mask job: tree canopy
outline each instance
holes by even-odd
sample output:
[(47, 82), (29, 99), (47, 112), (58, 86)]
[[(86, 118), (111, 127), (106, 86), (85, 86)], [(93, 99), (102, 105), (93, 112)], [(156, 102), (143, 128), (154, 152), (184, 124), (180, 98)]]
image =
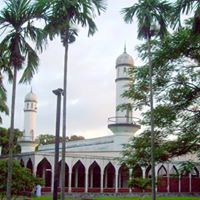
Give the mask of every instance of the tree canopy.
[[(0, 145), (2, 148), (2, 155), (8, 155), (9, 150), (8, 146), (9, 140), (9, 129), (8, 129), (1, 127), (0, 128)], [(13, 153), (18, 154), (16, 153), (20, 153), (21, 149), (19, 145), (18, 146), (17, 141), (18, 137), (22, 136), (22, 132), (18, 129), (15, 129), (14, 132), (13, 150)]]
[[(42, 134), (40, 135), (39, 135), (37, 139), (39, 142), (39, 144), (45, 145), (46, 144), (54, 144), (55, 142), (55, 135), (46, 134)], [(66, 141), (73, 141), (86, 139), (82, 136), (74, 135), (73, 135), (70, 137), (67, 136), (66, 139)], [(62, 142), (62, 138), (60, 135), (60, 142)]]
[[(183, 26), (169, 34), (162, 40), (152, 40), (151, 43), (152, 48), (151, 50), (153, 74), (152, 75), (154, 95), (155, 141), (155, 158), (157, 162), (163, 162), (177, 156), (184, 155), (188, 153), (198, 153), (199, 146), (200, 120), (200, 38), (200, 34), (194, 33), (193, 26), (194, 28), (193, 19), (186, 20)], [(145, 125), (145, 130), (138, 136), (133, 138), (131, 142), (125, 146), (123, 153), (123, 157), (121, 161), (130, 166), (132, 166), (138, 163), (142, 165), (150, 165), (150, 141), (151, 137), (149, 128), (150, 126), (150, 111), (149, 107), (150, 103), (150, 95), (148, 73), (148, 63), (142, 66), (138, 66), (130, 72), (131, 76), (135, 76), (129, 88), (124, 95), (134, 100), (133, 107), (142, 111), (142, 124)], [(138, 48), (141, 57), (145, 62), (148, 57), (148, 48), (146, 42)]]

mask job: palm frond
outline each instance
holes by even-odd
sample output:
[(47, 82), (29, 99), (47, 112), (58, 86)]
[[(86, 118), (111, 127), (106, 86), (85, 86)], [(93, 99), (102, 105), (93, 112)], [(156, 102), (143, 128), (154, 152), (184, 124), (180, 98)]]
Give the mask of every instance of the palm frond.
[(39, 58), (36, 53), (28, 43), (24, 41), (24, 52), (27, 56), (26, 55), (27, 59), (27, 65), (20, 80), (20, 83), (23, 83), (30, 82), (33, 77), (33, 75), (37, 72), (39, 63)]
[[(62, 0), (52, 0), (48, 2), (50, 6), (50, 8), (46, 10), (48, 14), (47, 15), (48, 17), (46, 21), (47, 24), (45, 28), (48, 31), (50, 39), (52, 39), (57, 35), (59, 35), (67, 29), (70, 29), (72, 24), (74, 25), (78, 25), (79, 24), (83, 27), (88, 27), (88, 35), (93, 35), (97, 30), (96, 23), (95, 25), (94, 19), (98, 13), (98, 15), (103, 11), (105, 11), (106, 7), (105, 0), (76, 0), (72, 1)], [(40, 4), (40, 1), (38, 0), (38, 4)], [(43, 4), (44, 2), (46, 0), (43, 0)]]
[[(3, 84), (3, 78), (1, 72), (0, 75), (0, 112), (3, 113), (8, 114), (9, 112), (8, 108), (6, 104), (7, 97), (6, 94), (6, 90)], [(2, 119), (0, 116), (0, 123), (2, 123)]]
[(167, 25), (168, 25), (172, 8), (170, 4), (167, 1), (163, 0), (164, 1), (156, 0), (140, 0), (139, 2), (134, 4), (133, 6), (125, 8), (123, 8), (121, 12), (124, 16), (124, 21), (127, 23), (132, 23), (135, 15), (137, 20), (138, 26), (138, 38), (141, 39), (143, 38), (146, 39), (150, 36), (156, 36), (163, 37), (164, 33), (165, 35), (167, 31)]
[(186, 14), (187, 15), (193, 11), (194, 11), (194, 16), (199, 16), (200, 18), (200, 13), (198, 11), (200, 8), (200, 2), (197, 0), (177, 0), (175, 4), (174, 5), (174, 11), (172, 17), (172, 25), (174, 29), (177, 25), (180, 27), (181, 27), (181, 16), (182, 14)]

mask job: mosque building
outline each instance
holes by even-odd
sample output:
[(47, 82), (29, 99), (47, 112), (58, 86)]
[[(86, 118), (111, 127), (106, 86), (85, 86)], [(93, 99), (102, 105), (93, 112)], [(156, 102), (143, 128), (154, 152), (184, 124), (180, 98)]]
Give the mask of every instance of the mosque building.
[[(108, 118), (108, 128), (112, 131), (113, 135), (91, 139), (72, 141), (67, 142), (66, 148), (65, 169), (65, 189), (66, 193), (126, 193), (141, 192), (140, 188), (128, 188), (128, 181), (132, 170), (136, 170), (138, 177), (147, 177), (151, 176), (151, 166), (145, 167), (138, 166), (133, 169), (128, 169), (123, 166), (121, 166), (117, 158), (121, 156), (121, 152), (124, 144), (126, 144), (135, 134), (140, 128), (140, 121), (134, 117), (132, 112), (130, 109), (118, 110), (117, 107), (122, 104), (126, 105), (131, 104), (130, 99), (122, 97), (123, 92), (125, 91), (130, 80), (128, 73), (129, 69), (134, 68), (134, 62), (132, 57), (125, 51), (117, 58), (115, 68), (116, 66), (116, 110), (115, 117)], [(37, 107), (37, 96), (31, 91), (26, 96), (24, 102), (24, 130), (22, 138), (20, 138), (19, 143), (21, 146), (21, 154), (17, 156), (23, 166), (30, 169), (32, 173), (44, 179), (44, 185), (41, 192), (53, 192), (54, 174), (54, 166), (55, 144), (41, 145), (37, 151), (35, 151), (36, 144), (35, 139), (35, 134)], [(190, 173), (182, 175), (178, 171), (178, 162), (187, 158), (183, 157), (180, 157), (171, 162), (157, 164), (155, 169), (157, 178), (159, 178), (161, 184), (158, 184), (157, 188), (157, 192), (178, 192), (200, 192), (200, 180), (199, 175), (200, 167), (195, 167)], [(61, 145), (60, 143), (59, 171), (60, 173), (61, 165)], [(59, 175), (59, 189), (61, 186), (61, 175)]]

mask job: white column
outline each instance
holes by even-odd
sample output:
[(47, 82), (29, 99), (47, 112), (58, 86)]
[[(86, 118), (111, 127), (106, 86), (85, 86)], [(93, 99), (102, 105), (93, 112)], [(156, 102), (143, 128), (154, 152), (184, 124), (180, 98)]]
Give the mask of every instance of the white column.
[[(129, 180), (133, 179), (132, 178), (132, 173), (133, 169), (129, 169)], [(132, 188), (129, 188), (129, 193), (131, 193), (132, 192)]]
[(36, 175), (37, 171), (37, 166), (34, 162), (33, 165), (33, 175), (37, 176)]
[(156, 181), (155, 188), (155, 189), (157, 193), (157, 188), (158, 178), (157, 174), (158, 170), (158, 168), (159, 167), (155, 166), (155, 183)]
[(115, 170), (115, 193), (119, 192), (118, 191), (118, 170)]
[(71, 188), (72, 190), (71, 185), (72, 180), (71, 182), (72, 178), (72, 170), (73, 169), (69, 168), (69, 174), (68, 187), (68, 192), (71, 193)]
[(181, 191), (181, 175), (179, 175), (179, 194)]
[(88, 170), (86, 168), (85, 173), (85, 191), (87, 194), (88, 190)]
[(101, 169), (101, 185), (100, 183), (101, 190), (101, 194), (103, 191), (103, 183), (104, 171), (105, 170)]

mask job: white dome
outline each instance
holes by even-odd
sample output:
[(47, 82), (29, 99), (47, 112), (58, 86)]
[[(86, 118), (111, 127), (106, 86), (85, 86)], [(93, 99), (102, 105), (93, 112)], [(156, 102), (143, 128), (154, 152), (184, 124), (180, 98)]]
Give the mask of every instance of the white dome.
[(25, 102), (28, 101), (32, 101), (37, 102), (37, 97), (32, 91), (31, 89), (31, 93), (30, 91), (25, 97)]
[(121, 65), (129, 65), (134, 66), (134, 62), (132, 56), (130, 56), (130, 55), (126, 53), (126, 51), (124, 51), (124, 53), (119, 56), (116, 61), (116, 66)]

